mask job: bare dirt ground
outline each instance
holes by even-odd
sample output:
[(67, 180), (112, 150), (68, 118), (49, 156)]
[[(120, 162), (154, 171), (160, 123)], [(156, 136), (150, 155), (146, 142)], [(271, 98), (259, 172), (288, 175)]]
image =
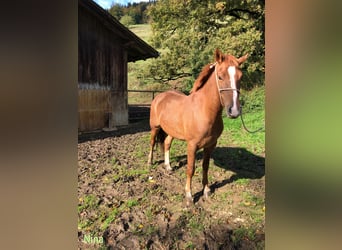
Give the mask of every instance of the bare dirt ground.
[(131, 127), (108, 133), (87, 134), (79, 136), (78, 151), (78, 241), (79, 249), (264, 249), (265, 228), (265, 160), (264, 155), (256, 155), (235, 145), (218, 144), (210, 161), (209, 176), (210, 187), (212, 192), (210, 200), (203, 200), (201, 190), (201, 151), (197, 152), (196, 171), (193, 181), (194, 206), (186, 207), (184, 200), (185, 170), (186, 166), (185, 144), (181, 142), (173, 144), (171, 150), (171, 164), (173, 168), (172, 173), (165, 172), (162, 162), (162, 156), (158, 147), (155, 156), (156, 163), (152, 166), (147, 166), (147, 157), (149, 149), (149, 128), (147, 122), (139, 122)]

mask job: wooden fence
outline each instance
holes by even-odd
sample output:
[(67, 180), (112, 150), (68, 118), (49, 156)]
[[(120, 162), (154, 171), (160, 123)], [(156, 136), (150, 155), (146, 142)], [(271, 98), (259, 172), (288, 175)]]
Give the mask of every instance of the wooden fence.
[(155, 90), (128, 90), (128, 94), (129, 114), (129, 122), (134, 122), (149, 118), (150, 112), (150, 107), (151, 103), (155, 96), (159, 93), (164, 92), (165, 91)]
[(158, 93), (164, 92), (165, 91), (155, 90), (128, 90), (128, 104), (131, 105), (150, 105), (151, 103), (151, 102)]

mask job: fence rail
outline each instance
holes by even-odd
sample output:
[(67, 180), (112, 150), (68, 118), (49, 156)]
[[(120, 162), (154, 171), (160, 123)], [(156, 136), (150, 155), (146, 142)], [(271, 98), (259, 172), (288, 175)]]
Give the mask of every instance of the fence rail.
[(128, 90), (128, 103), (131, 104), (137, 105), (138, 104), (144, 104), (142, 105), (150, 104), (153, 99), (154, 99), (155, 95), (159, 93), (164, 92), (163, 90)]
[(163, 90), (128, 90), (128, 94), (129, 114), (129, 121), (131, 122), (138, 121), (144, 119), (148, 119), (149, 117), (150, 107), (151, 103), (155, 96), (159, 93), (164, 92)]
[(150, 105), (152, 101), (156, 95), (162, 92), (164, 92), (164, 90), (128, 90), (128, 104), (131, 105)]

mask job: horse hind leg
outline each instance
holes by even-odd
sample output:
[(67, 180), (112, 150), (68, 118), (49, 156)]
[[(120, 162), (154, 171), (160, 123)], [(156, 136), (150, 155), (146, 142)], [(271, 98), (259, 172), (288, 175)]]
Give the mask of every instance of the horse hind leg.
[(148, 158), (148, 164), (151, 165), (152, 165), (153, 161), (153, 151), (156, 140), (156, 137), (159, 131), (159, 128), (157, 127), (152, 127), (151, 129), (150, 146), (150, 150)]
[(208, 173), (210, 158), (211, 154), (214, 149), (216, 145), (216, 143), (210, 147), (204, 148), (203, 153), (203, 165), (202, 163), (203, 171), (202, 170), (203, 176), (202, 181), (203, 187), (203, 195), (205, 199), (208, 199), (210, 193), (210, 189), (208, 185)]
[(160, 146), (162, 153), (164, 153), (165, 157), (165, 161), (167, 170), (171, 170), (169, 158), (169, 150), (173, 138), (167, 135), (160, 126), (152, 126), (151, 129), (150, 146), (150, 150), (148, 160), (148, 164), (152, 165), (153, 161), (153, 151), (155, 143), (156, 143), (157, 141)]
[(173, 139), (174, 138), (169, 135), (167, 135), (164, 141), (164, 164), (166, 168), (166, 170), (171, 171), (172, 169), (170, 163), (170, 149)]

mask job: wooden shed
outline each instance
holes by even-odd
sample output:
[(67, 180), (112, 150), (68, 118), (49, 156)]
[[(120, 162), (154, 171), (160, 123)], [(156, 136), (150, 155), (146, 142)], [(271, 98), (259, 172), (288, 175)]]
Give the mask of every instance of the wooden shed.
[(99, 130), (106, 128), (112, 129), (124, 125), (128, 125), (127, 71), (127, 63), (159, 56), (158, 52), (128, 29), (105, 10), (91, 0), (79, 0), (78, 3), (78, 69), (78, 128), (79, 132)]

